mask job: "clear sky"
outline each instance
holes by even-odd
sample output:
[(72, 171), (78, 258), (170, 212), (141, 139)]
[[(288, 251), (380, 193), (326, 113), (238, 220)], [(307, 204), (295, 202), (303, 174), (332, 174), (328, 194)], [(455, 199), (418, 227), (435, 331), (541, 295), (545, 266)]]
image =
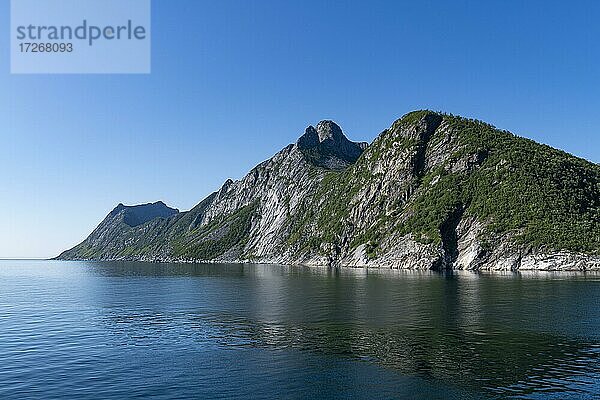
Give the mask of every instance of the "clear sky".
[[(236, 179), (287, 144), (296, 141), (306, 126), (327, 118), (337, 121), (352, 140), (370, 140), (409, 110), (428, 108), (481, 119), (513, 132), (600, 163), (600, 133), (597, 120), (600, 104), (600, 3), (569, 1), (255, 1), (153, 0), (152, 23), (152, 75), (10, 75), (8, 28), (0, 37), (0, 257), (51, 257), (83, 240), (115, 205), (161, 201), (186, 211), (229, 178)], [(0, 0), (0, 25), (9, 26), (9, 0)]]

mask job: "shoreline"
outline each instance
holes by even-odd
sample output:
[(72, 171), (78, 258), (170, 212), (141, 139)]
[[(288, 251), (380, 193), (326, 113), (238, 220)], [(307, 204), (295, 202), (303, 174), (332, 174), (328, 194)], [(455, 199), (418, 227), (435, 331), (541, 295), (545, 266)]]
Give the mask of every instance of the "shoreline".
[(459, 273), (480, 274), (500, 275), (505, 274), (519, 274), (523, 273), (528, 274), (544, 273), (557, 274), (582, 274), (591, 273), (600, 275), (600, 268), (572, 269), (546, 269), (542, 268), (532, 269), (527, 268), (523, 269), (456, 269), (412, 268), (397, 268), (373, 265), (335, 265), (292, 263), (250, 261), (246, 260), (224, 261), (188, 260), (151, 260), (129, 259), (67, 259), (51, 258), (49, 259), (35, 259), (5, 260), (8, 261), (54, 261), (77, 262), (92, 262), (96, 263), (107, 262), (118, 262), (129, 263), (127, 262), (159, 265), (157, 264), (204, 265), (256, 265), (321, 269), (360, 270), (414, 272), (444, 274), (455, 274)]

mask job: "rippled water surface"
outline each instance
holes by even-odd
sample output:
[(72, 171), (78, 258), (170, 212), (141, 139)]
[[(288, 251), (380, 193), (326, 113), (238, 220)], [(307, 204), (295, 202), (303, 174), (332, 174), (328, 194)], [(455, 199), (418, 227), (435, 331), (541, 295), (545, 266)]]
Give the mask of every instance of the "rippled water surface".
[(162, 398), (279, 398), (520, 399), (600, 399), (600, 276), (577, 274), (486, 275), (464, 274), (445, 275), (388, 271), (344, 270), (256, 265), (202, 265), (25, 261), (0, 261), (0, 399), (93, 399), (145, 397)]

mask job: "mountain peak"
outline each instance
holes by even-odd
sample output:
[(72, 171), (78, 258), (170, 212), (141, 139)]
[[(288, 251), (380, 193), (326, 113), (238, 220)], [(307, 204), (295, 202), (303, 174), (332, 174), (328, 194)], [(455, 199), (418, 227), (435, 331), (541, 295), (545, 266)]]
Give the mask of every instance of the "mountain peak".
[(351, 142), (344, 134), (340, 126), (330, 120), (323, 120), (317, 124), (316, 128), (312, 126), (307, 127), (304, 134), (298, 140), (297, 145), (307, 161), (317, 166), (329, 169), (341, 169), (345, 168), (356, 161), (366, 147), (366, 144)]
[(342, 131), (341, 127), (331, 120), (323, 120), (317, 124), (316, 128), (311, 125), (307, 127), (304, 134), (299, 138), (298, 143), (300, 147), (307, 148), (316, 146), (320, 143), (327, 141), (338, 143), (349, 141)]
[(336, 123), (330, 120), (325, 120), (318, 123), (316, 129), (317, 135), (318, 133), (319, 143), (330, 139), (337, 142), (346, 138), (341, 129)]
[(166, 218), (179, 213), (179, 210), (168, 207), (162, 200), (154, 203), (150, 203), (132, 206), (126, 206), (121, 203), (111, 212), (111, 215), (117, 215), (123, 211), (123, 222), (132, 227), (138, 226), (158, 217), (162, 218)]

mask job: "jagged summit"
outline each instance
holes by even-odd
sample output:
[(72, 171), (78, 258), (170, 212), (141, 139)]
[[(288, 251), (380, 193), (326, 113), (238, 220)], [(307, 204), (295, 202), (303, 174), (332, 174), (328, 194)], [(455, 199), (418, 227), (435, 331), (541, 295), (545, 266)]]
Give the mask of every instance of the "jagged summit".
[(298, 147), (308, 161), (317, 166), (335, 170), (343, 169), (354, 163), (362, 153), (368, 144), (364, 143), (356, 143), (349, 140), (344, 134), (341, 128), (334, 122), (330, 120), (325, 120), (318, 123), (316, 128), (312, 126), (307, 127), (304, 134), (300, 137), (297, 143)]
[(307, 127), (304, 134), (299, 138), (298, 143), (306, 147), (311, 147), (328, 140), (337, 143), (342, 143), (345, 141), (349, 141), (343, 132), (339, 125), (337, 125), (334, 121), (328, 120), (323, 120), (317, 124), (316, 128), (311, 125)]
[(341, 129), (336, 123), (330, 120), (325, 120), (318, 123), (316, 129), (320, 142), (327, 140), (332, 140), (335, 142), (339, 142), (346, 138)]

